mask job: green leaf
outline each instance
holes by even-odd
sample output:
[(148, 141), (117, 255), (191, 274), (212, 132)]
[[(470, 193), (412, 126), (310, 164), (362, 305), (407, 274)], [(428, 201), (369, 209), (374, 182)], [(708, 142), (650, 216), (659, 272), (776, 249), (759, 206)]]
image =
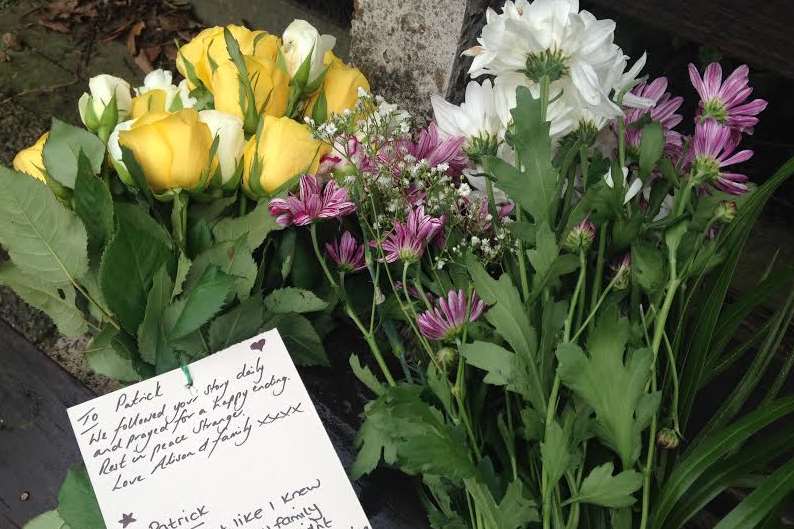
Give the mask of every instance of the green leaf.
[(303, 366), (326, 366), (330, 365), (321, 339), (309, 320), (298, 314), (282, 314), (277, 316), (269, 323), (268, 328), (277, 328), (292, 358), (296, 364)]
[(664, 286), (666, 280), (665, 269), (665, 258), (660, 250), (653, 245), (643, 241), (639, 241), (632, 244), (631, 267), (631, 271), (637, 284), (647, 292), (652, 293), (656, 292)]
[(84, 334), (87, 330), (87, 323), (82, 312), (75, 304), (75, 289), (70, 285), (64, 285), (59, 287), (47, 284), (38, 277), (23, 272), (12, 263), (8, 262), (0, 264), (0, 283), (11, 288), (27, 303), (45, 312), (57, 326), (59, 331), (66, 336), (75, 337)]
[(24, 174), (0, 166), (0, 242), (18, 268), (43, 282), (58, 286), (70, 285), (84, 276), (88, 269), (86, 229), (79, 218), (61, 204), (46, 185)]
[(291, 287), (287, 287), (275, 290), (265, 297), (265, 308), (273, 314), (300, 313), (316, 312), (323, 310), (328, 307), (328, 303), (318, 297), (311, 291)]
[(221, 310), (226, 303), (232, 296), (235, 283), (235, 278), (223, 272), (216, 266), (209, 266), (195, 284), (178, 300), (166, 309), (164, 317), (169, 340), (178, 340), (199, 329)]
[(222, 350), (230, 346), (255, 335), (264, 322), (264, 305), (261, 296), (252, 296), (229, 311), (213, 320), (209, 329), (209, 345), (213, 352)]
[(84, 223), (88, 237), (88, 249), (92, 259), (100, 253), (105, 243), (111, 238), (114, 226), (113, 219), (113, 204), (110, 192), (106, 184), (92, 172), (88, 158), (81, 152), (79, 153), (78, 166), (73, 197), (74, 210)]
[(219, 221), (212, 230), (216, 241), (235, 241), (245, 235), (248, 249), (252, 252), (261, 245), (267, 236), (273, 231), (280, 230), (284, 227), (276, 223), (274, 217), (269, 213), (267, 201), (261, 201), (256, 208), (244, 216), (235, 218), (225, 218)]
[(484, 379), (484, 383), (500, 386), (505, 386), (508, 390), (518, 393), (528, 400), (531, 396), (532, 389), (528, 381), (529, 377), (526, 368), (526, 364), (519, 355), (492, 343), (479, 341), (461, 345), (460, 353), (468, 364), (488, 372)]
[(69, 527), (61, 517), (57, 510), (53, 510), (44, 513), (31, 520), (24, 525), (23, 529), (69, 529)]
[(138, 345), (142, 359), (152, 365), (157, 364), (157, 360), (166, 347), (165, 338), (162, 326), (162, 321), (165, 309), (172, 301), (173, 283), (164, 264), (155, 274), (152, 280), (152, 285), (148, 293), (144, 318), (138, 329), (137, 335)]
[(594, 468), (583, 481), (578, 494), (570, 499), (569, 502), (581, 502), (613, 508), (629, 507), (637, 500), (631, 495), (642, 486), (642, 475), (638, 472), (631, 470), (626, 470), (613, 476), (614, 467), (613, 463), (609, 462)]
[(547, 429), (544, 442), (541, 443), (541, 457), (543, 465), (543, 469), (547, 472), (548, 478), (548, 487), (553, 488), (566, 471), (571, 461), (571, 456), (569, 448), (569, 439), (566, 433), (556, 420), (552, 420)]
[(349, 364), (355, 376), (368, 388), (375, 394), (379, 396), (383, 394), (384, 390), (384, 387), (367, 365), (366, 366), (362, 365), (360, 360), (357, 355), (351, 354), (349, 360)]
[(83, 466), (73, 467), (69, 470), (58, 494), (58, 512), (66, 524), (73, 528), (86, 529), (105, 529), (105, 525), (93, 490), (87, 472)]
[(186, 279), (185, 287), (188, 291), (197, 283), (209, 267), (215, 266), (225, 273), (235, 278), (235, 291), (239, 299), (244, 300), (248, 298), (255, 282), (258, 270), (256, 264), (246, 243), (246, 238), (242, 236), (236, 241), (228, 241), (218, 243), (206, 250), (195, 258)]
[(136, 369), (134, 360), (129, 350), (118, 338), (118, 331), (108, 325), (96, 336), (92, 340), (85, 352), (88, 365), (94, 372), (122, 382), (135, 382), (143, 379)]
[(107, 304), (110, 309), (118, 318), (123, 328), (134, 336), (144, 318), (148, 293), (152, 283), (152, 278), (162, 265), (172, 258), (172, 245), (169, 237), (163, 229), (143, 208), (130, 204), (116, 203), (117, 230), (104, 252), (100, 266), (100, 286)]
[(188, 276), (188, 274), (192, 265), (192, 262), (184, 253), (180, 252), (177, 262), (176, 277), (175, 276), (173, 291), (171, 295), (172, 300), (179, 296), (183, 291), (184, 284)]
[(525, 486), (522, 481), (514, 481), (509, 484), (500, 504), (496, 503), (493, 494), (494, 486), (484, 483), (482, 479), (476, 479), (472, 478), (465, 481), (466, 490), (471, 496), (483, 521), (483, 526), (504, 529), (513, 529), (524, 528), (529, 522), (535, 522), (539, 520), (537, 510), (533, 501), (529, 499)]
[(556, 238), (550, 227), (544, 223), (539, 226), (536, 233), (536, 247), (526, 252), (535, 272), (532, 281), (532, 291), (529, 300), (533, 300), (543, 292), (545, 287), (562, 275), (570, 273), (579, 268), (579, 261), (577, 256), (569, 254), (560, 256)]
[(517, 105), (511, 112), (514, 124), (512, 142), (521, 171), (495, 157), (486, 157), (484, 163), (486, 170), (495, 177), (497, 186), (524, 209), (531, 214), (536, 224), (551, 223), (554, 219), (560, 196), (558, 189), (558, 174), (552, 163), (551, 139), (549, 134), (550, 124), (542, 119), (541, 101), (533, 97), (528, 88), (519, 86), (516, 96)]
[(794, 488), (794, 459), (790, 459), (787, 463), (778, 468), (774, 473), (770, 475), (737, 506), (716, 525), (714, 529), (752, 529), (761, 523), (769, 513), (773, 511), (789, 494)]
[(640, 177), (644, 183), (653, 170), (663, 153), (665, 142), (664, 132), (660, 123), (656, 122), (651, 122), (643, 127), (640, 148), (639, 159)]
[(70, 125), (57, 119), (53, 118), (50, 132), (43, 149), (43, 159), (48, 175), (62, 185), (74, 190), (78, 171), (78, 160), (80, 152), (83, 152), (90, 164), (90, 168), (94, 175), (99, 173), (104, 159), (105, 145), (98, 137), (84, 129)]
[(789, 396), (772, 402), (746, 415), (731, 425), (717, 432), (712, 433), (709, 437), (687, 451), (672, 470), (659, 494), (653, 527), (661, 528), (679, 500), (689, 493), (690, 489), (700, 476), (715, 464), (720, 464), (727, 454), (731, 453), (751, 436), (777, 420), (794, 412), (794, 397)]
[(648, 415), (658, 403), (658, 395), (645, 394), (645, 388), (650, 375), (652, 354), (648, 349), (635, 350), (624, 362), (624, 352), (629, 336), (629, 324), (627, 320), (619, 317), (617, 309), (613, 306), (604, 311), (589, 340), (589, 357), (576, 345), (571, 343), (561, 344), (557, 350), (558, 370), (561, 381), (596, 411), (596, 434), (620, 456), (624, 468), (630, 468), (639, 457), (641, 446), (640, 434), (647, 424)]

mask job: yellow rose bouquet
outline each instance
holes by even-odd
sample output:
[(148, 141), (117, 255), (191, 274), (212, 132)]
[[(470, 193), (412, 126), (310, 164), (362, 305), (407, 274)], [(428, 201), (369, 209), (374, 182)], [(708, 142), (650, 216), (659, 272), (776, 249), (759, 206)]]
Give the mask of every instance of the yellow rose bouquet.
[(238, 26), (208, 28), (180, 47), (175, 66), (182, 78), (158, 69), (146, 75), (142, 86), (133, 89), (128, 81), (107, 74), (93, 77), (78, 104), (82, 128), (53, 119), (51, 130), (13, 159), (13, 170), (0, 167), (0, 242), (11, 258), (0, 266), (0, 282), (14, 289), (25, 301), (49, 314), (64, 335), (94, 335), (86, 352), (90, 368), (122, 382), (132, 382), (182, 365), (269, 328), (278, 327), (298, 363), (317, 366), (328, 363), (315, 322), (326, 320), (330, 304), (310, 291), (320, 274), (312, 260), (302, 259), (309, 243), (277, 224), (266, 208), (269, 201), (290, 191), (302, 174), (314, 173), (331, 146), (315, 138), (305, 120), (321, 123), (329, 116), (355, 106), (359, 89), (370, 90), (364, 75), (332, 54), (335, 38), (320, 33), (308, 23), (297, 19), (279, 36)]

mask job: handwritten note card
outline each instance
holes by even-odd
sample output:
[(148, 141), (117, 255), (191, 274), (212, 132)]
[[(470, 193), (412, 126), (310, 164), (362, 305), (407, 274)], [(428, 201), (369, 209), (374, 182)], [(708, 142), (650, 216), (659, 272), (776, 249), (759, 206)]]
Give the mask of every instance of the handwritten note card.
[(188, 389), (183, 371), (175, 370), (68, 409), (68, 413), (108, 529), (368, 529), (370, 525), (281, 338), (275, 329), (189, 365), (195, 385)]

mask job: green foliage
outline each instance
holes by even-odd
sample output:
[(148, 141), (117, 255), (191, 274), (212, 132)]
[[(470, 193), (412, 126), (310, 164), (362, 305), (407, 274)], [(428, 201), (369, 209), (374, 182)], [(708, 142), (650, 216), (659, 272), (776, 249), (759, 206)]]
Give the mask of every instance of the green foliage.
[(569, 447), (569, 436), (558, 423), (554, 419), (550, 424), (546, 432), (545, 440), (540, 445), (541, 459), (548, 476), (548, 486), (553, 488), (568, 468), (571, 462), (571, 455)]
[(261, 326), (265, 318), (265, 310), (262, 298), (258, 296), (252, 296), (224, 314), (219, 316), (213, 320), (209, 328), (209, 346), (212, 351), (219, 351), (255, 335)]
[(209, 266), (194, 285), (177, 300), (166, 308), (163, 316), (170, 340), (177, 340), (197, 331), (214, 317), (232, 297), (235, 282), (235, 278), (225, 273), (215, 266)]
[(143, 321), (138, 329), (137, 337), (141, 358), (148, 363), (154, 365), (161, 363), (163, 355), (167, 354), (167, 347), (165, 331), (163, 327), (163, 319), (165, 311), (172, 299), (172, 294), (174, 287), (165, 265), (162, 265), (152, 279), (152, 285), (147, 295), (146, 307)]
[(227, 217), (220, 220), (214, 227), (212, 231), (216, 241), (220, 242), (227, 241), (236, 241), (242, 236), (246, 236), (247, 249), (251, 252), (260, 246), (271, 232), (283, 229), (283, 226), (276, 223), (274, 217), (269, 214), (267, 201), (262, 201), (250, 212), (246, 215), (241, 217)]
[(90, 529), (105, 529), (105, 525), (87, 473), (84, 467), (74, 467), (69, 470), (58, 495), (58, 513), (66, 524), (71, 528)]
[(86, 229), (78, 217), (60, 203), (47, 186), (25, 174), (0, 167), (0, 241), (15, 265), (22, 271), (54, 287), (73, 285), (86, 274), (88, 267)]
[(300, 314), (289, 313), (275, 315), (266, 325), (266, 329), (277, 328), (291, 355), (296, 364), (306, 366), (328, 366), (329, 362), (321, 339), (309, 320)]
[(89, 367), (95, 372), (123, 382), (134, 382), (142, 380), (141, 375), (136, 368), (133, 353), (125, 343), (116, 330), (108, 326), (98, 333), (92, 340), (85, 352)]
[(193, 288), (210, 267), (216, 267), (226, 274), (235, 278), (235, 291), (240, 301), (248, 298), (256, 280), (257, 272), (257, 266), (246, 243), (246, 237), (244, 233), (235, 241), (219, 242), (205, 250), (194, 259), (185, 283), (185, 288), (189, 289)]
[(657, 122), (652, 122), (645, 125), (642, 129), (642, 137), (640, 146), (639, 159), (640, 177), (645, 183), (664, 152), (665, 138), (664, 131), (661, 124)]
[(659, 395), (645, 392), (650, 374), (652, 355), (649, 349), (637, 349), (625, 355), (629, 334), (629, 324), (626, 319), (620, 318), (616, 308), (612, 307), (604, 312), (588, 342), (589, 357), (575, 344), (561, 344), (557, 350), (558, 372), (562, 382), (594, 409), (596, 414), (596, 434), (620, 456), (624, 468), (631, 468), (639, 456), (641, 448), (641, 432), (648, 424), (659, 403)]
[(349, 359), (349, 364), (354, 375), (369, 389), (375, 394), (379, 396), (382, 395), (385, 390), (384, 386), (379, 382), (377, 378), (368, 366), (362, 365), (360, 360), (357, 355), (352, 354)]
[(651, 244), (645, 241), (640, 240), (631, 245), (631, 269), (633, 280), (644, 290), (649, 293), (654, 293), (659, 291), (664, 285), (667, 279), (665, 258), (661, 251)]
[(87, 231), (89, 256), (99, 256), (104, 245), (111, 237), (114, 229), (112, 197), (106, 184), (94, 175), (88, 159), (81, 151), (78, 158), (78, 168), (74, 188), (73, 198), (74, 210), (83, 222)]
[(53, 511), (48, 511), (38, 516), (26, 523), (23, 529), (70, 529), (61, 517), (57, 510), (51, 510)]
[(75, 188), (80, 166), (79, 160), (81, 153), (86, 157), (92, 176), (99, 173), (104, 159), (105, 151), (105, 146), (97, 136), (82, 128), (78, 128), (53, 118), (51, 129), (43, 150), (43, 159), (48, 175), (61, 185), (71, 189)]
[(172, 258), (172, 244), (169, 236), (157, 222), (141, 207), (132, 204), (116, 203), (116, 211), (117, 227), (104, 252), (100, 266), (99, 279), (104, 299), (125, 330), (134, 335), (145, 316), (147, 297), (155, 273)]
[(327, 308), (328, 303), (316, 296), (313, 292), (296, 288), (286, 287), (272, 291), (266, 296), (264, 302), (268, 311), (275, 314), (300, 313), (317, 312)]
[(614, 508), (626, 507), (631, 505), (637, 500), (631, 495), (642, 486), (642, 474), (632, 470), (625, 470), (613, 476), (614, 466), (611, 462), (595, 467), (583, 481), (578, 494), (569, 501), (574, 501)]

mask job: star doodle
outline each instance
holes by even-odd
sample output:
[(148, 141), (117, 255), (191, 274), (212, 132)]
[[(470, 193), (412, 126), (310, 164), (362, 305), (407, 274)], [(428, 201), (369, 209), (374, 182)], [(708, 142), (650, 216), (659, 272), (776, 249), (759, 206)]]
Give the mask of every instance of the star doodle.
[(126, 529), (128, 525), (129, 525), (137, 521), (133, 516), (133, 512), (128, 514), (122, 513), (122, 518), (118, 523), (122, 524), (122, 529)]

